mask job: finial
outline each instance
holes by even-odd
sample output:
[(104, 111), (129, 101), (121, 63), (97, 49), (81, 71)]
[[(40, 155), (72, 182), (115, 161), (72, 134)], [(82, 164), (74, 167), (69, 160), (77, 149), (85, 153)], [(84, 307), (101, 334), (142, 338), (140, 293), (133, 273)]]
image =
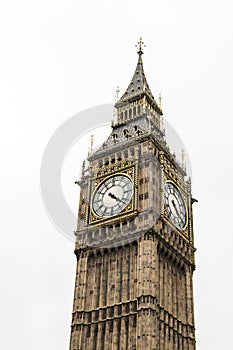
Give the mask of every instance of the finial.
[(184, 171), (186, 167), (185, 160), (185, 152), (183, 148), (181, 152), (182, 158), (182, 168)]
[(144, 54), (143, 53), (143, 47), (145, 47), (146, 46), (142, 40), (142, 36), (140, 36), (140, 39), (137, 46), (136, 44), (135, 47), (139, 48), (138, 49), (137, 53), (140, 55)]
[(90, 145), (88, 153), (89, 156), (92, 152), (93, 148), (94, 135), (91, 135), (90, 141)]
[(115, 98), (115, 102), (118, 102), (119, 98), (119, 93), (120, 91), (119, 86), (117, 86)]
[(91, 135), (91, 150), (92, 152), (94, 138), (94, 135)]
[(161, 110), (162, 108), (162, 96), (160, 92), (159, 95), (159, 99), (158, 97), (159, 102), (159, 106)]

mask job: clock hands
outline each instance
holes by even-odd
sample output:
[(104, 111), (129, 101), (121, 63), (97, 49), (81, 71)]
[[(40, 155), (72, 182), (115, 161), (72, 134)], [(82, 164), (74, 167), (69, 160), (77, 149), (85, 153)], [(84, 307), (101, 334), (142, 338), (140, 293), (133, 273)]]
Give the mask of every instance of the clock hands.
[(114, 199), (118, 199), (117, 198), (114, 194), (110, 193), (108, 193), (109, 196)]
[(180, 212), (178, 210), (175, 202), (173, 198), (172, 200), (172, 204), (176, 212), (177, 216), (181, 217), (180, 216)]
[(184, 220), (181, 215), (181, 214), (177, 208), (176, 204), (173, 198), (172, 200), (172, 204), (176, 212), (177, 216), (181, 221), (182, 224), (184, 221)]
[(130, 201), (133, 195), (133, 182), (128, 176), (120, 174), (116, 174), (104, 180), (99, 184), (97, 186), (93, 194), (92, 203), (91, 203), (94, 214), (103, 219), (108, 218), (112, 216), (116, 216), (116, 215), (124, 210)]
[(186, 212), (186, 207), (184, 201), (180, 192), (178, 188), (170, 182), (167, 182), (164, 187), (164, 191), (165, 209), (167, 206), (167, 213), (168, 217), (173, 224), (177, 227), (184, 228), (187, 221)]
[(128, 204), (126, 203), (122, 200), (119, 198), (114, 195), (116, 194), (109, 193), (108, 194), (111, 198), (117, 200), (115, 201), (119, 201), (125, 204)]

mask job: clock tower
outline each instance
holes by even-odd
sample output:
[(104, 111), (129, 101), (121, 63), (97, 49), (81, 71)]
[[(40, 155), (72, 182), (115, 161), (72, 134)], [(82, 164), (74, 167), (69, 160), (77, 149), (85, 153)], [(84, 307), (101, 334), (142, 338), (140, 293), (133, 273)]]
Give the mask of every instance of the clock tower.
[(112, 132), (103, 145), (88, 157), (88, 168), (84, 169), (79, 184), (81, 189), (80, 196), (75, 249), (77, 265), (71, 331), (70, 350), (195, 350), (195, 338), (193, 296), (193, 272), (195, 268), (193, 237), (191, 181), (187, 177), (184, 168), (169, 151), (163, 126), (161, 105), (157, 104), (146, 80), (142, 61), (143, 45), (141, 39), (138, 48), (138, 60), (135, 72), (126, 91), (115, 103), (115, 120), (112, 124)]

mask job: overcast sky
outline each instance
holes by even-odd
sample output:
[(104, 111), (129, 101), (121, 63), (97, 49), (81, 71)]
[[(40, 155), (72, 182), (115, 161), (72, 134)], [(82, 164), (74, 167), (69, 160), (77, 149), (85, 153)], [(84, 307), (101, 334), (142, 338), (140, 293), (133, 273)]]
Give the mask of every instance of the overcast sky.
[[(233, 189), (232, 182), (233, 165), (232, 160), (233, 139), (232, 135), (233, 49), (232, 1), (198, 0), (154, 1), (71, 1), (63, 0), (19, 1), (11, 0), (1, 5), (0, 16), (0, 57), (1, 173), (1, 234), (2, 242), (0, 246), (1, 285), (0, 302), (0, 349), (37, 350), (68, 350), (75, 272), (74, 243), (61, 235), (51, 223), (45, 212), (41, 201), (39, 185), (40, 162), (47, 143), (56, 129), (70, 117), (87, 108), (106, 103), (113, 103), (116, 87), (120, 86), (121, 94), (127, 88), (138, 60), (135, 46), (141, 34), (146, 45), (143, 56), (145, 73), (151, 89), (156, 98), (161, 91), (163, 98), (163, 110), (166, 119), (178, 132), (185, 145), (192, 163), (193, 196), (199, 200), (194, 210), (196, 256), (195, 287), (195, 309), (197, 345), (197, 350), (227, 350), (233, 348), (232, 331), (232, 299), (233, 291), (232, 256), (233, 230), (231, 226)], [(73, 175), (63, 177), (64, 192), (70, 191), (66, 181), (75, 181), (79, 172), (78, 164), (68, 164)], [(71, 202), (77, 200), (73, 194)], [(74, 185), (73, 193), (78, 190)]]

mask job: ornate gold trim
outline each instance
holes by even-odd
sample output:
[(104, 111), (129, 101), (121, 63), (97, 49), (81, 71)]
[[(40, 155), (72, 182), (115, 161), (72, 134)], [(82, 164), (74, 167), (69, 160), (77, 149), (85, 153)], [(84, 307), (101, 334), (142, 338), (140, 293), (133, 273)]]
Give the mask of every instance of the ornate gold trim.
[[(122, 161), (114, 164), (114, 166), (107, 167), (103, 167), (96, 177), (92, 182), (90, 186), (90, 199), (88, 208), (87, 223), (89, 225), (95, 225), (108, 224), (137, 214), (138, 204), (138, 164), (130, 161)], [(119, 213), (111, 217), (104, 218), (97, 215), (92, 208), (92, 200), (95, 193), (98, 187), (105, 181), (109, 178), (116, 175), (124, 175), (128, 177), (132, 181), (133, 185), (133, 194), (131, 199), (127, 206)]]
[[(169, 179), (165, 176), (164, 175), (163, 187), (162, 191), (163, 201), (163, 209), (162, 213), (161, 218), (166, 219), (166, 222), (170, 224), (180, 233), (185, 237), (189, 239), (190, 239), (189, 235), (190, 236), (188, 228), (189, 219), (188, 204), (188, 194), (185, 194), (184, 191), (184, 190), (179, 187), (175, 182)], [(186, 218), (185, 226), (181, 228), (176, 226), (169, 218), (165, 207), (164, 195), (164, 191), (165, 185), (168, 183), (172, 183), (174, 187), (176, 187), (180, 194), (184, 203), (185, 208)], [(184, 195), (184, 193), (186, 196), (187, 197), (185, 200)]]

